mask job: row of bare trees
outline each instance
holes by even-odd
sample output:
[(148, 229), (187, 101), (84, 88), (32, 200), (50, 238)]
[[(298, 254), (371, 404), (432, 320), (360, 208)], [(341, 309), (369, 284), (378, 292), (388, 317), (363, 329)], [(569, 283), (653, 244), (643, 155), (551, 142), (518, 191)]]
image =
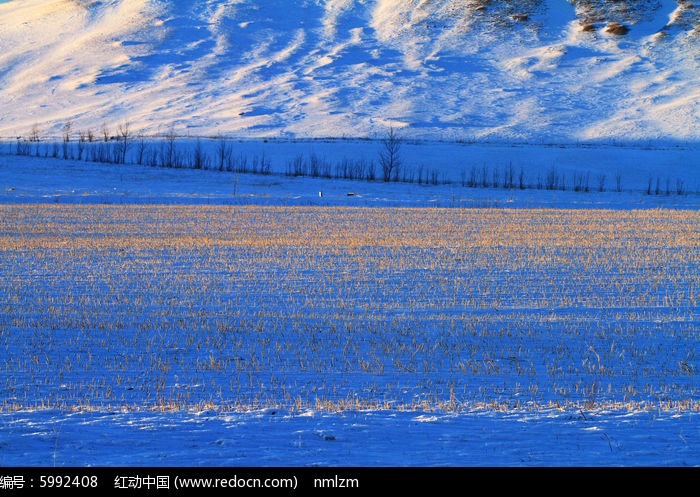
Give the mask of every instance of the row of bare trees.
[(16, 150), (17, 155), (28, 155), (77, 160), (123, 164), (127, 163), (127, 155), (135, 138), (128, 121), (119, 124), (113, 134), (105, 124), (101, 130), (101, 137), (97, 136), (93, 130), (74, 130), (73, 123), (68, 120), (61, 129), (61, 141), (50, 140), (45, 143), (41, 140), (39, 127), (35, 124), (26, 138), (17, 137)]
[[(221, 135), (214, 137), (214, 146), (205, 146), (199, 137), (188, 147), (183, 147), (177, 134), (172, 129), (163, 136), (147, 138), (141, 133), (134, 133), (129, 122), (125, 121), (117, 125), (113, 132), (104, 124), (98, 133), (89, 130), (75, 130), (71, 121), (63, 125), (60, 140), (42, 140), (38, 126), (33, 126), (26, 138), (17, 137), (15, 154), (105, 163), (124, 164), (129, 163), (157, 167), (203, 169), (252, 174), (273, 174), (272, 162), (264, 154), (252, 157), (235, 153), (232, 141)], [(422, 165), (409, 167), (404, 162), (402, 154), (403, 139), (395, 129), (391, 126), (380, 141), (376, 164), (373, 160), (344, 158), (334, 163), (315, 154), (308, 157), (299, 154), (289, 161), (283, 174), (290, 176), (302, 176), (341, 179), (428, 184), (445, 184), (454, 183), (442, 170), (426, 168)], [(528, 181), (522, 166), (517, 170), (510, 164), (502, 168), (484, 165), (461, 171), (461, 185), (470, 188), (486, 188), (556, 190), (569, 190), (577, 192), (604, 191), (622, 192), (622, 175), (618, 172), (614, 173), (612, 184), (608, 184), (608, 178), (603, 172), (592, 178), (590, 173), (574, 173), (568, 177), (554, 167)], [(659, 177), (649, 179), (646, 194), (653, 195), (676, 193), (680, 195), (687, 193), (686, 184), (679, 178), (673, 186), (669, 177), (663, 184)]]
[[(17, 137), (16, 154), (120, 164), (125, 164), (132, 150), (132, 162), (141, 165), (145, 164), (172, 168), (191, 167), (197, 169), (208, 169), (213, 168), (223, 171), (271, 173), (271, 163), (264, 158), (250, 160), (242, 156), (234, 156), (232, 144), (223, 137), (218, 136), (214, 157), (210, 157), (200, 139), (196, 140), (195, 147), (191, 154), (181, 152), (176, 142), (178, 136), (172, 131), (163, 136), (156, 147), (141, 134), (134, 134), (128, 121), (119, 124), (114, 133), (104, 124), (98, 137), (93, 130), (75, 130), (70, 120), (62, 128), (61, 141), (42, 142), (38, 126), (34, 124), (27, 138)], [(314, 156), (307, 161), (298, 156), (288, 167), (285, 174), (294, 176), (339, 177), (347, 179), (359, 179), (374, 180), (377, 176), (374, 162), (344, 159), (333, 168), (327, 161)], [(402, 177), (400, 152), (402, 140), (392, 126), (382, 141), (379, 153), (379, 162), (381, 177), (384, 181), (406, 181), (416, 176), (406, 173)]]

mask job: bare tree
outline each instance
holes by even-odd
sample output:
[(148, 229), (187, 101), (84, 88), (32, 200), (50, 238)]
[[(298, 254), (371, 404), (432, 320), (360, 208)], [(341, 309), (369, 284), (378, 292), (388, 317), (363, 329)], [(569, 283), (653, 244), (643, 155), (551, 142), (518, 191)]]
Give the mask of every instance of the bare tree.
[(29, 142), (20, 136), (17, 137), (16, 146), (16, 155), (21, 156), (30, 154), (29, 153)]
[(176, 141), (177, 135), (172, 128), (164, 137), (164, 141), (161, 144), (161, 166), (170, 168), (179, 167), (179, 155), (176, 149)]
[(31, 142), (39, 142), (40, 140), (40, 134), (38, 124), (34, 124), (30, 132), (28, 140)]
[(622, 192), (622, 177), (620, 172), (617, 172), (615, 177), (616, 183), (616, 191), (618, 192)]
[(606, 188), (606, 175), (603, 173), (599, 173), (597, 179), (598, 177), (598, 191), (601, 192), (605, 192)]
[(37, 156), (39, 155), (39, 150), (40, 134), (38, 124), (34, 124), (31, 130), (28, 138), (28, 142), (34, 143), (34, 155)]
[(679, 195), (684, 195), (685, 191), (684, 180), (677, 178), (676, 181), (676, 193)]
[(69, 143), (71, 138), (72, 124), (69, 120), (65, 124), (63, 128), (63, 159), (69, 159)]
[(84, 130), (79, 130), (78, 133), (77, 156), (77, 160), (82, 160), (83, 153), (85, 150), (87, 139), (87, 134)]
[(503, 187), (506, 189), (513, 189), (515, 184), (515, 174), (514, 169), (512, 163), (509, 164), (506, 170), (505, 168), (504, 174)]
[(131, 135), (129, 122), (125, 121), (124, 123), (118, 125), (117, 130), (117, 136), (118, 142), (116, 148), (116, 153), (115, 162), (123, 165), (126, 161), (126, 156), (131, 144), (130, 143)]
[(136, 151), (137, 159), (137, 165), (143, 165), (145, 160), (148, 147), (144, 135), (139, 132), (137, 142), (137, 153)]
[(232, 148), (225, 137), (222, 134), (217, 136), (218, 143), (217, 147), (218, 167), (219, 171), (224, 171), (227, 166), (231, 163), (232, 152)]
[(209, 166), (209, 160), (208, 156), (204, 150), (200, 138), (197, 138), (194, 151), (192, 157), (192, 164), (195, 169), (207, 169)]
[(383, 139), (381, 144), (382, 146), (379, 155), (379, 160), (383, 175), (383, 179), (387, 182), (392, 180), (392, 178), (397, 181), (401, 164), (400, 152), (401, 146), (401, 140), (393, 127), (390, 127), (385, 138)]

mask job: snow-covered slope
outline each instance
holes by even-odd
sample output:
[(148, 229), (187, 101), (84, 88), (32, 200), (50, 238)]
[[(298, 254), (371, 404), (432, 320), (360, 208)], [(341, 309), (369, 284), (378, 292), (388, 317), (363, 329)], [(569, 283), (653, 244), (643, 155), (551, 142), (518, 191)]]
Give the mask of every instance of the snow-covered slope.
[[(401, 128), (405, 136), (465, 140), (478, 139), (546, 142), (696, 140), (700, 137), (700, 9), (687, 0), (610, 1), (606, 0), (531, 0), (520, 2), (485, 0), (108, 0), (13, 0), (0, 3), (0, 137), (27, 136), (34, 126), (42, 136), (58, 136), (69, 122), (72, 129), (96, 132), (128, 122), (132, 130), (149, 134), (170, 131), (189, 135), (276, 136), (379, 136), (390, 126)], [(614, 22), (623, 27), (624, 35), (610, 32)]]

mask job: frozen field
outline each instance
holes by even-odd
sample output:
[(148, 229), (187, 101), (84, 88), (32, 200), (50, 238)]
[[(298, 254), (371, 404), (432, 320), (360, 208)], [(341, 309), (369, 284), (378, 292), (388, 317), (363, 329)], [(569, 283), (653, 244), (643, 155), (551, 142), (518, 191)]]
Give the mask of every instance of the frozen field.
[(598, 0), (430, 0), (114, 0), (72, 2), (0, 0), (0, 467), (91, 466), (266, 467), (405, 466), (700, 466), (698, 268), (700, 257), (700, 6), (688, 0), (621, 2)]
[[(112, 165), (6, 156), (0, 158), (4, 202), (0, 205), (2, 385), (2, 465), (127, 466), (694, 466), (700, 463), (697, 384), (699, 217), (694, 195), (648, 195), (643, 192), (524, 192), (490, 188), (335, 180)], [(473, 198), (468, 208), (455, 199)]]

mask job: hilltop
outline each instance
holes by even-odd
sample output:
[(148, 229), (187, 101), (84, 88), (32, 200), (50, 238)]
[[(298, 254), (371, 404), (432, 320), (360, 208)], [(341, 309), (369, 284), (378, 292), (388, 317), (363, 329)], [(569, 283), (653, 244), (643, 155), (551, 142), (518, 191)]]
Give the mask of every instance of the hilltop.
[(28, 136), (32, 129), (43, 137), (60, 136), (65, 126), (97, 134), (128, 122), (132, 130), (152, 135), (173, 131), (190, 136), (285, 137), (377, 137), (393, 126), (407, 136), (425, 139), (536, 142), (695, 142), (700, 136), (700, 16), (698, 7), (686, 0), (597, 1), (535, 0), (520, 2), (477, 0), (265, 0), (211, 0), (204, 2), (161, 0), (50, 1), (29, 0), (0, 3), (0, 137)]

